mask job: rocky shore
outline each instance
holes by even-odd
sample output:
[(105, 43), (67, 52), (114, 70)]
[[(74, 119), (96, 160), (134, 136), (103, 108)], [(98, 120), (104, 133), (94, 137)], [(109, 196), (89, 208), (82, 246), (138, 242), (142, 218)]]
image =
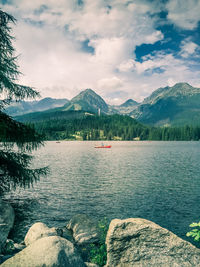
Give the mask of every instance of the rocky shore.
[[(80, 214), (73, 217), (66, 225), (61, 228), (54, 227), (50, 228), (42, 222), (38, 222), (32, 225), (28, 231), (22, 243), (18, 244), (11, 240), (7, 239), (9, 232), (13, 226), (14, 220), (14, 212), (11, 206), (0, 199), (0, 262), (2, 267), (38, 267), (43, 266), (48, 267), (52, 266), (65, 267), (80, 267), (87, 266), (89, 267), (102, 266), (95, 263), (89, 262), (91, 253), (94, 248), (100, 248), (100, 254), (105, 252), (101, 250), (102, 234), (99, 225), (85, 214)], [(104, 267), (129, 267), (133, 266), (140, 267), (163, 267), (189, 267), (200, 266), (200, 250), (188, 242), (181, 239), (171, 232), (150, 221), (139, 218), (131, 218), (122, 220), (116, 219), (111, 221), (106, 236), (105, 254), (107, 254), (107, 258)], [(96, 255), (96, 260), (102, 255)]]

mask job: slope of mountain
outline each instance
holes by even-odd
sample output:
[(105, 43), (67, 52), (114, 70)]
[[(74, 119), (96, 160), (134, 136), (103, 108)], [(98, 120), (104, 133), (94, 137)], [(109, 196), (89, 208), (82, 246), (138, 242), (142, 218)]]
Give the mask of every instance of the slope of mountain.
[(187, 83), (177, 83), (172, 87), (168, 87), (160, 88), (155, 91), (147, 98), (143, 101), (141, 105), (131, 112), (130, 115), (142, 122), (148, 124), (157, 126), (172, 125), (200, 125), (200, 88), (193, 87)]
[(25, 114), (20, 116), (16, 116), (15, 119), (20, 122), (25, 123), (31, 123), (42, 122), (46, 121), (48, 122), (53, 121), (56, 123), (60, 123), (58, 122), (64, 119), (65, 121), (70, 120), (80, 119), (89, 116), (94, 116), (94, 114), (83, 111), (78, 111), (70, 110), (64, 111), (59, 109), (61, 108), (54, 108), (56, 109), (52, 109), (45, 111), (40, 112), (36, 112)]
[(86, 89), (76, 96), (68, 103), (62, 108), (63, 111), (72, 110), (80, 110), (87, 111), (91, 112), (98, 113), (99, 108), (103, 114), (107, 114), (109, 110), (109, 108), (105, 101), (91, 89)]
[(120, 107), (134, 107), (139, 105), (140, 104), (132, 99), (128, 99), (127, 101), (120, 105)]
[(38, 101), (24, 101), (14, 102), (5, 109), (5, 111), (8, 115), (13, 116), (17, 116), (32, 112), (42, 111), (62, 106), (68, 102), (70, 102), (66, 99), (55, 99), (51, 98), (47, 97), (49, 98), (45, 98)]

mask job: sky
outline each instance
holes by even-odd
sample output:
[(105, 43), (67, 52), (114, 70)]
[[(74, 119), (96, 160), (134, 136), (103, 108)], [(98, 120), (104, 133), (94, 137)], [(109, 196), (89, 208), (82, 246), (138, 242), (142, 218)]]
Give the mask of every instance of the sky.
[(12, 33), (16, 39), (14, 43), (18, 60), (19, 68), (23, 75), (19, 77), (19, 83), (34, 87), (40, 92), (42, 97), (66, 98), (70, 99), (86, 88), (90, 88), (105, 99), (106, 103), (117, 105), (130, 98), (140, 102), (158, 88), (173, 85), (178, 82), (187, 82), (193, 86), (200, 87), (200, 0), (0, 0), (0, 9), (14, 16), (17, 20)]

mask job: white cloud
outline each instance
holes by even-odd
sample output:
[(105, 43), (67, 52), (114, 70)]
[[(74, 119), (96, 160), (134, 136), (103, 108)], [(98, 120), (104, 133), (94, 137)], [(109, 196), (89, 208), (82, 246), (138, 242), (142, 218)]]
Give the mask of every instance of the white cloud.
[(120, 72), (125, 72), (133, 70), (134, 66), (134, 62), (136, 62), (132, 59), (127, 59), (129, 60), (124, 61), (121, 63), (120, 64), (117, 68)]
[(200, 19), (200, 1), (198, 0), (170, 0), (167, 4), (166, 6), (168, 10), (168, 19), (172, 21), (175, 25), (181, 28), (189, 30), (192, 30), (196, 28)]
[(98, 81), (98, 88), (102, 89), (105, 88), (113, 89), (117, 89), (121, 87), (122, 87), (123, 84), (122, 80), (115, 76), (110, 78), (105, 78)]
[[(137, 62), (134, 53), (136, 46), (143, 44), (152, 44), (164, 38), (163, 34), (155, 28), (156, 17), (151, 15), (161, 10), (161, 1), (133, 0), (111, 0), (107, 1), (99, 0), (85, 0), (83, 5), (78, 6), (75, 0), (37, 0), (33, 1), (21, 0), (12, 0), (16, 4), (2, 7), (19, 19), (14, 31), (17, 39), (16, 43), (17, 53), (21, 55), (19, 59), (20, 70), (25, 74), (19, 79), (22, 83), (36, 87), (41, 92), (42, 96), (61, 97), (71, 98), (85, 88), (92, 88), (109, 102), (124, 102), (128, 97), (140, 101), (152, 91), (161, 86), (165, 86), (169, 78), (178, 81), (190, 80), (197, 82), (198, 75), (187, 68), (187, 61), (174, 59), (173, 55), (167, 55), (163, 53), (158, 53), (153, 56), (143, 58), (143, 62)], [(88, 45), (94, 49), (93, 53), (86, 52), (82, 47), (82, 41), (88, 41)], [(192, 52), (192, 44), (183, 44), (182, 48), (188, 53)], [(168, 4), (169, 14), (176, 13)], [(162, 73), (155, 72), (155, 68), (162, 69)]]
[[(58, 2), (51, 0), (36, 1), (16, 0), (14, 6), (7, 6), (7, 9), (18, 18), (18, 24), (16, 30), (16, 35), (17, 39), (16, 44), (17, 52), (21, 54), (19, 64), (24, 75), (20, 81), (23, 83), (29, 84), (39, 89), (43, 96), (54, 93), (52, 88), (62, 88), (62, 90), (55, 90), (55, 94), (59, 92), (59, 96), (70, 98), (72, 91), (76, 92), (85, 88), (91, 87), (95, 90), (100, 90), (105, 96), (108, 90), (115, 91), (115, 87), (119, 84), (125, 91), (128, 86), (128, 81), (124, 80), (120, 73), (116, 73), (117, 67), (121, 65), (122, 70), (123, 62), (127, 62), (133, 59), (135, 46), (144, 43), (153, 43), (163, 38), (162, 33), (154, 29), (154, 19), (148, 15), (154, 12), (152, 5), (145, 1), (137, 0), (133, 2), (129, 1), (109, 1), (110, 9), (107, 3), (101, 0), (85, 0), (83, 6), (78, 6), (75, 1), (69, 0), (68, 1), (62, 0)], [(81, 49), (81, 41), (89, 40), (89, 46), (94, 48), (94, 54), (86, 53)], [(100, 86), (104, 81), (104, 87)]]
[(144, 43), (149, 44), (153, 44), (158, 41), (163, 39), (164, 36), (163, 35), (160, 31), (154, 31), (152, 34), (145, 36)]
[(186, 58), (190, 56), (195, 55), (198, 48), (198, 45), (195, 43), (191, 41), (189, 40), (191, 39), (187, 39), (183, 41), (182, 41), (181, 45), (181, 49), (180, 54), (182, 57)]
[(107, 39), (103, 38), (95, 40), (91, 40), (89, 44), (90, 45), (95, 48), (95, 55), (93, 56), (93, 60), (100, 63), (102, 62), (103, 63), (111, 65), (114, 67), (118, 64), (120, 64), (124, 59), (129, 58), (132, 51), (131, 40), (127, 39), (120, 37), (122, 38), (113, 38)]
[(179, 73), (179, 77), (182, 77), (182, 80), (184, 80), (184, 76), (187, 72), (189, 73), (190, 72), (187, 66), (184, 61), (176, 58), (171, 54), (166, 54), (163, 52), (158, 52), (153, 56), (143, 57), (144, 61), (142, 63), (138, 62), (135, 62), (134, 66), (138, 74), (147, 73), (147, 75), (149, 71), (153, 75), (158, 75), (162, 76), (162, 74), (169, 77), (168, 79), (170, 79), (170, 77), (178, 77), (177, 73)]

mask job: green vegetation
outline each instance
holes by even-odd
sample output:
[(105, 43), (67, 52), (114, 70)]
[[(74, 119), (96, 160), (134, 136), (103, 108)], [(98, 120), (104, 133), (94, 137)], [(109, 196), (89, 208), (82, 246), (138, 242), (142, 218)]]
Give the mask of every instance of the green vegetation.
[(62, 118), (58, 119), (58, 118), (35, 122), (35, 126), (37, 130), (41, 133), (45, 135), (47, 140), (71, 139), (86, 140), (133, 140), (133, 138), (141, 137), (146, 138), (145, 132), (147, 128), (130, 117), (126, 116), (117, 115), (103, 116), (97, 116), (93, 114), (89, 115), (84, 115), (78, 112), (79, 116), (78, 118), (68, 118), (66, 119)]
[(192, 227), (196, 227), (196, 228), (191, 230), (191, 231), (186, 234), (186, 236), (194, 238), (195, 241), (200, 241), (200, 222), (196, 223), (193, 223), (188, 226)]
[(15, 50), (12, 45), (13, 38), (10, 34), (11, 32), (10, 23), (15, 23), (15, 19), (8, 14), (0, 10), (0, 88), (1, 100), (4, 96), (4, 99), (0, 101), (0, 194), (11, 189), (15, 189), (18, 186), (24, 187), (28, 186), (39, 179), (40, 175), (44, 175), (48, 172), (46, 168), (34, 169), (30, 168), (32, 158), (30, 154), (31, 150), (39, 148), (42, 144), (42, 136), (39, 134), (31, 127), (15, 121), (3, 112), (5, 106), (12, 102), (14, 100), (20, 100), (26, 98), (38, 96), (37, 92), (31, 88), (26, 86), (20, 85), (16, 82), (20, 73), (18, 70), (17, 59), (14, 55)]
[(98, 245), (92, 244), (90, 246), (89, 259), (91, 262), (96, 264), (100, 266), (104, 266), (106, 264), (107, 258), (107, 253), (106, 246), (105, 242), (108, 229), (109, 225), (108, 220), (105, 218), (101, 220), (98, 225), (99, 225), (100, 233), (100, 242)]
[(153, 127), (142, 124), (129, 116), (117, 115), (106, 115), (98, 116), (93, 114), (89, 114), (81, 111), (65, 111), (67, 112), (55, 111), (57, 112), (36, 113), (28, 114), (23, 116), (22, 119), (27, 119), (24, 121), (34, 122), (34, 125), (37, 131), (44, 135), (46, 140), (161, 140), (165, 141), (188, 140), (200, 140), (200, 127), (189, 126), (179, 127)]

